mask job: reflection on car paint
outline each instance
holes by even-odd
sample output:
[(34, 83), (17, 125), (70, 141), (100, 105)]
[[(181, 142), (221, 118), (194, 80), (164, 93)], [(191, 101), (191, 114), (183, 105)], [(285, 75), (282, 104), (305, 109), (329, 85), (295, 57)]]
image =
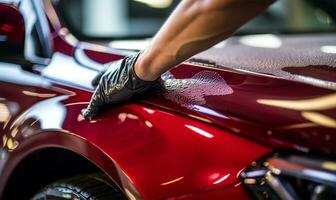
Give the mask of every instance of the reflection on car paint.
[(147, 113), (152, 114), (155, 112), (153, 109), (145, 108), (144, 106), (143, 111), (144, 109)]
[(36, 74), (31, 73), (23, 70), (22, 69), (20, 65), (7, 63), (0, 62), (0, 80), (3, 82), (13, 83), (18, 84), (30, 86), (36, 86), (40, 87), (42, 86), (47, 87), (51, 85), (48, 82), (44, 81), (42, 77)]
[(227, 179), (230, 175), (231, 174), (227, 174), (225, 175), (214, 182), (213, 184), (218, 184), (222, 182)]
[(336, 54), (336, 45), (324, 45), (326, 46), (321, 46), (321, 48), (320, 48), (322, 52), (332, 54)]
[(150, 128), (154, 127), (153, 126), (153, 125), (150, 121), (146, 120), (145, 123), (146, 126)]
[(59, 102), (68, 98), (68, 96), (64, 95), (63, 96), (59, 96), (45, 100), (39, 102), (34, 105), (28, 110), (15, 119), (17, 120), (12, 123), (11, 128), (12, 129), (16, 127), (20, 127), (27, 119), (34, 119), (39, 121), (39, 125), (41, 129), (62, 129), (63, 122), (65, 118), (66, 114), (66, 110), (63, 104)]
[(19, 109), (19, 107), (17, 103), (10, 101), (6, 100), (0, 100), (0, 128), (5, 129), (10, 120), (14, 114), (16, 114)]
[(253, 47), (266, 48), (280, 48), (282, 44), (281, 38), (280, 40), (278, 36), (271, 34), (261, 34), (259, 35), (252, 35), (242, 36), (239, 40), (242, 44)]
[[(66, 95), (51, 97), (57, 94), (51, 94), (39, 96), (38, 93), (33, 93), (37, 95), (27, 95), (29, 96), (47, 98), (47, 99), (38, 102), (33, 105), (29, 109), (22, 113), (13, 120), (8, 128), (8, 134), (4, 134), (2, 138), (2, 146), (8, 151), (12, 151), (19, 146), (19, 141), (17, 136), (25, 138), (29, 137), (37, 132), (37, 130), (52, 130), (50, 129), (57, 130), (57, 129), (62, 130), (63, 123), (65, 119), (66, 115), (66, 110), (64, 105), (59, 102), (68, 98), (70, 96)], [(3, 118), (6, 123), (8, 122), (10, 118), (19, 108), (17, 108), (16, 104), (7, 101), (7, 105), (11, 106), (5, 106), (6, 104), (0, 102), (0, 118)], [(26, 95), (24, 91), (21, 92)], [(2, 121), (0, 119), (0, 124)], [(5, 126), (2, 128), (6, 128)], [(19, 139), (22, 140), (22, 138)]]
[(224, 114), (217, 112), (214, 110), (208, 108), (204, 106), (198, 105), (193, 105), (193, 110), (201, 113), (208, 114), (212, 115), (213, 116), (219, 117), (225, 119), (229, 119), (230, 117), (224, 115)]
[(256, 101), (260, 104), (276, 107), (288, 109), (293, 110), (303, 111), (306, 110), (317, 110), (315, 111), (324, 110), (335, 109), (336, 107), (336, 93), (332, 94), (331, 94), (315, 98), (300, 100), (287, 100), (267, 99), (259, 99)]
[(8, 151), (12, 151), (18, 147), (19, 143), (19, 142), (12, 138), (8, 138), (6, 142), (6, 146)]
[(191, 130), (195, 133), (196, 133), (203, 136), (207, 138), (213, 138), (214, 136), (214, 135), (206, 131), (194, 126), (190, 125), (186, 125), (184, 126)]
[(215, 96), (228, 95), (233, 93), (233, 90), (219, 74), (215, 72), (211, 71), (204, 70), (195, 74), (194, 76), (189, 79), (175, 79), (173, 75), (168, 72), (163, 75), (162, 78), (164, 82), (164, 89), (165, 87), (164, 97), (169, 100), (180, 105), (191, 109), (198, 105), (202, 105), (206, 104), (206, 96)]
[(119, 113), (118, 117), (119, 119), (122, 123), (126, 121), (125, 120), (128, 118), (129, 119), (138, 120), (139, 118), (139, 117), (133, 114), (129, 113)]
[(82, 65), (83, 65), (88, 68), (94, 70), (103, 69), (103, 67), (104, 65), (93, 60), (88, 57), (85, 53), (83, 49), (77, 48), (74, 53), (74, 56), (78, 62)]
[(292, 125), (289, 127), (294, 128), (292, 127), (300, 128), (313, 127), (316, 125), (323, 126), (329, 128), (336, 128), (336, 121), (334, 118), (317, 111), (320, 111), (334, 109), (336, 108), (336, 93), (316, 98), (300, 100), (286, 100), (264, 99), (258, 99), (257, 102), (264, 105), (294, 110), (300, 111), (301, 116), (309, 122), (308, 125), (305, 123), (297, 125)]
[(0, 123), (5, 123), (9, 120), (10, 116), (10, 113), (8, 107), (7, 108), (6, 104), (2, 103), (0, 103)]
[(76, 37), (73, 36), (67, 28), (63, 27), (58, 31), (59, 36), (64, 38), (65, 41), (69, 44), (73, 46), (77, 46), (79, 42), (76, 38)]
[(315, 112), (313, 112), (305, 111), (301, 113), (301, 116), (305, 119), (314, 123), (318, 125), (330, 128), (336, 128), (336, 120), (333, 118), (321, 113)]
[(74, 58), (61, 53), (56, 52), (53, 56), (49, 65), (43, 70), (42, 75), (44, 76), (55, 80), (82, 86), (87, 88), (92, 89), (91, 80), (96, 76), (98, 72), (95, 70), (83, 67), (78, 63), (76, 61)]
[(116, 164), (115, 165), (116, 169), (121, 182), (121, 186), (125, 192), (129, 199), (134, 200), (143, 200), (143, 198), (140, 193), (134, 185), (130, 180), (129, 178), (121, 168)]
[(278, 130), (284, 130), (297, 129), (301, 129), (314, 127), (318, 126), (317, 124), (310, 122), (306, 123), (300, 123), (294, 124), (283, 126), (278, 128)]
[(183, 176), (166, 182), (160, 184), (161, 186), (165, 186), (170, 184), (175, 183), (182, 180), (184, 177), (185, 176)]
[(36, 97), (47, 98), (56, 96), (56, 94), (50, 93), (51, 94), (43, 93), (38, 93), (31, 91), (22, 91), (22, 93), (28, 96), (32, 96)]

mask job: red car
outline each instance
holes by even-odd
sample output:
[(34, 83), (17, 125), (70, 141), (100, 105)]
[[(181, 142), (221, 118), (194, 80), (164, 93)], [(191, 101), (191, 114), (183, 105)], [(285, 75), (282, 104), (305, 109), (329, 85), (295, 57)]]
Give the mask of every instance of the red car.
[[(286, 22), (298, 30), (277, 29), (278, 16), (282, 4), (278, 3), (260, 18), (258, 24), (266, 24), (274, 29), (265, 30), (261, 28), (254, 34), (243, 29), (235, 36), (209, 50), (174, 68), (162, 76), (165, 81), (165, 92), (137, 101), (110, 108), (95, 120), (89, 121), (82, 119), (81, 110), (86, 107), (94, 89), (90, 81), (104, 68), (103, 64), (119, 59), (132, 52), (119, 45), (125, 45), (129, 49), (135, 49), (145, 36), (153, 23), (143, 23), (144, 31), (135, 19), (129, 22), (132, 30), (143, 30), (136, 35), (121, 37), (128, 30), (120, 28), (110, 39), (104, 35), (94, 37), (92, 31), (99, 31), (99, 27), (109, 26), (109, 20), (86, 24), (90, 27), (98, 26), (81, 33), (75, 24), (84, 21), (74, 17), (79, 6), (70, 7), (77, 1), (31, 0), (7, 0), (0, 3), (0, 195), (4, 200), (15, 199), (150, 199), (208, 200), (235, 199), (301, 199), (323, 200), (336, 199), (336, 57), (335, 16), (336, 6), (333, 0), (290, 1), (307, 7), (309, 16), (288, 18)], [(146, 9), (163, 9), (176, 1), (137, 1), (131, 1), (129, 12), (147, 14)], [(86, 10), (98, 6), (100, 1), (87, 1)], [(103, 14), (106, 7), (100, 6)], [(124, 38), (132, 38), (137, 40), (129, 41)], [(135, 10), (134, 4), (141, 6)], [(295, 10), (296, 15), (303, 14)], [(273, 23), (265, 23), (271, 19)], [(105, 42), (114, 39), (111, 43)]]

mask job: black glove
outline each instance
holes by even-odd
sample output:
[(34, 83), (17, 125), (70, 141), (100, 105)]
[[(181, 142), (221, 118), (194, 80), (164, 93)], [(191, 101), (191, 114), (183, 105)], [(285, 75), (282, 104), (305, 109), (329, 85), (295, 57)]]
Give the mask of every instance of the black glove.
[(96, 117), (99, 113), (102, 107), (109, 104), (118, 104), (136, 98), (140, 98), (147, 94), (151, 91), (156, 90), (161, 88), (161, 79), (159, 78), (153, 81), (146, 81), (142, 80), (135, 74), (134, 67), (135, 62), (139, 54), (136, 55), (128, 56), (121, 60), (116, 62), (113, 62), (102, 76), (98, 74), (97, 78), (93, 79), (93, 83), (100, 79), (99, 83), (95, 91), (87, 108), (82, 111), (84, 118), (89, 119)]

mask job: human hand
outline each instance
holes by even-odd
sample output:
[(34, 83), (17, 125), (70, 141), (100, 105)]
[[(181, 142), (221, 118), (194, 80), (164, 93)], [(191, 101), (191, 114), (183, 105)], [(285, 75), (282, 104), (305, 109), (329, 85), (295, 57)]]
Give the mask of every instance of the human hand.
[(136, 98), (140, 98), (147, 94), (152, 89), (161, 87), (161, 82), (159, 77), (157, 80), (151, 81), (145, 81), (140, 79), (136, 74), (134, 70), (134, 65), (139, 54), (136, 55), (128, 56), (121, 60), (116, 62), (111, 63), (105, 72), (101, 73), (93, 80), (93, 84), (98, 83), (98, 85), (95, 91), (87, 108), (82, 111), (83, 116), (87, 119), (91, 119), (97, 116), (100, 112), (103, 107), (110, 104), (119, 104)]

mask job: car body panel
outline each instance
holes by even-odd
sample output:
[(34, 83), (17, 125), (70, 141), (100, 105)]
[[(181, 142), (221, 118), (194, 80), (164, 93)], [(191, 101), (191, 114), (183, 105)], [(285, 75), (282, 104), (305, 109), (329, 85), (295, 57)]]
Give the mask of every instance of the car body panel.
[[(1, 81), (3, 104), (11, 111), (14, 104), (18, 105), (15, 112), (11, 112), (3, 128), (5, 135), (3, 142), (4, 149), (1, 153), (4, 158), (9, 157), (17, 152), (31, 152), (24, 149), (35, 149), (56, 146), (69, 149), (92, 159), (97, 164), (96, 158), (92, 158), (86, 146), (93, 146), (108, 156), (118, 172), (124, 173), (130, 183), (135, 185), (145, 199), (162, 199), (174, 196), (204, 192), (218, 188), (227, 187), (240, 183), (239, 176), (240, 172), (253, 161), (266, 154), (271, 153), (269, 149), (228, 132), (199, 121), (174, 113), (169, 112), (144, 104), (129, 104), (112, 109), (97, 119), (90, 121), (84, 120), (80, 112), (87, 104), (92, 92), (66, 86), (55, 81), (50, 81), (32, 73), (17, 70), (17, 74), (12, 73), (13, 77), (9, 79), (7, 75), (3, 75)], [(73, 146), (72, 142), (67, 140), (70, 136), (78, 139), (78, 146)], [(53, 141), (51, 134), (57, 134), (57, 142)], [(133, 192), (124, 185), (120, 185), (126, 191)], [(7, 68), (1, 66), (2, 73)], [(44, 142), (48, 141), (51, 136), (49, 144)], [(11, 66), (12, 71), (16, 66)]]
[(207, 63), (212, 66), (218, 68), (241, 70), (272, 75), (288, 80), (292, 80), (318, 86), (336, 90), (336, 80), (335, 82), (336, 70), (335, 56), (336, 48), (336, 39), (334, 33), (307, 33), (305, 34), (255, 34), (238, 36), (232, 37), (219, 44), (215, 47), (194, 56), (191, 60), (194, 62)]
[[(165, 94), (144, 101), (160, 107), (182, 113), (227, 128), (236, 133), (249, 136), (265, 144), (279, 148), (297, 150), (303, 152), (321, 152), (329, 154), (335, 154), (336, 150), (334, 146), (336, 125), (336, 94), (335, 90), (305, 83), (268, 75), (251, 72), (235, 71), (228, 68), (222, 68), (206, 65), (187, 63), (174, 68), (162, 77), (167, 81)], [(87, 59), (93, 58), (93, 62), (100, 62), (105, 58), (108, 63), (107, 53), (89, 57), (90, 50), (86, 49), (83, 55), (76, 59), (81, 61), (87, 53)]]

